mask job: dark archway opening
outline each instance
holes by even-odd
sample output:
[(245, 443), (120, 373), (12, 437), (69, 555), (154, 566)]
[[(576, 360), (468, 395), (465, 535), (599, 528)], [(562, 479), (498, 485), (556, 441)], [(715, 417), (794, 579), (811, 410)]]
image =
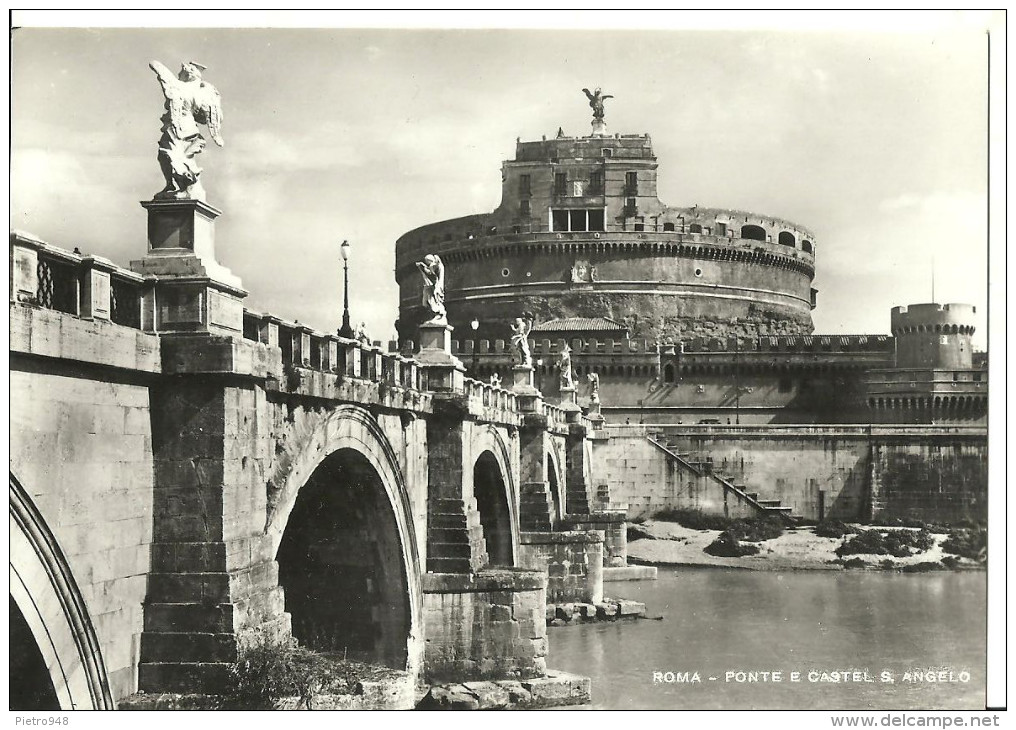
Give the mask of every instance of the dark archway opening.
[(561, 503), (561, 496), (559, 493), (559, 483), (557, 473), (551, 456), (548, 452), (546, 456), (546, 470), (548, 477), (548, 483), (553, 502), (554, 512), (553, 517), (555, 522), (562, 516)]
[(767, 235), (765, 230), (759, 226), (749, 224), (741, 227), (740, 235), (742, 239), (765, 241), (767, 240)]
[(9, 628), (10, 710), (27, 711), (61, 710), (57, 694), (42, 654), (28, 624), (12, 595), (9, 606)]
[(474, 494), (477, 504), (489, 561), (489, 565), (510, 567), (514, 565), (512, 543), (511, 522), (506, 485), (502, 477), (499, 465), (493, 454), (487, 451), (480, 456), (474, 467)]
[(403, 670), (407, 663), (407, 644), (411, 626), (411, 608), (401, 540), (393, 509), (378, 473), (361, 453), (344, 448), (324, 459), (301, 490), (288, 520), (278, 553), (279, 580), (285, 591), (286, 609), (292, 616), (293, 632), (302, 645), (321, 652), (341, 654), (352, 660), (378, 663)]

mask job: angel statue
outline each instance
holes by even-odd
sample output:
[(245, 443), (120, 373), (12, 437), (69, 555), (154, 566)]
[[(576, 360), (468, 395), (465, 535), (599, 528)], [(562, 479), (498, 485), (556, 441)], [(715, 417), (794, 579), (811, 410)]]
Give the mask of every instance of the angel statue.
[(202, 171), (195, 158), (205, 148), (205, 139), (199, 131), (199, 124), (207, 125), (211, 138), (219, 147), (225, 146), (220, 131), (222, 117), (220, 93), (212, 85), (202, 80), (202, 73), (207, 67), (194, 62), (183, 63), (178, 76), (174, 77), (171, 71), (158, 61), (151, 61), (150, 67), (158, 77), (165, 97), (165, 113), (161, 119), (163, 124), (159, 147), (158, 158), (166, 183), (165, 188), (154, 196), (155, 199), (182, 199), (205, 200), (205, 192), (199, 178)]
[(559, 355), (558, 366), (560, 373), (560, 377), (559, 386), (560, 390), (574, 390), (575, 386), (572, 369), (571, 360), (571, 348), (565, 343)]
[(501, 387), (501, 375), (495, 372), (491, 374), (489, 380), (489, 384), (494, 387)]
[(512, 333), (510, 340), (516, 366), (532, 367), (532, 359), (528, 341), (528, 337), (532, 329), (535, 318), (531, 312), (523, 312), (522, 316), (516, 318), (510, 326)]
[(590, 384), (590, 402), (594, 404), (600, 404), (599, 391), (599, 373), (591, 372), (586, 376)]
[(589, 104), (593, 111), (593, 119), (603, 121), (605, 111), (603, 102), (607, 99), (614, 98), (612, 95), (603, 95), (599, 86), (591, 93), (587, 88), (583, 88), (583, 91), (589, 100)]
[(433, 254), (429, 254), (424, 257), (423, 261), (415, 262), (424, 280), (424, 284), (422, 296), (422, 303), (433, 315), (427, 322), (442, 324), (447, 322), (446, 316), (445, 299), (444, 265), (439, 257)]

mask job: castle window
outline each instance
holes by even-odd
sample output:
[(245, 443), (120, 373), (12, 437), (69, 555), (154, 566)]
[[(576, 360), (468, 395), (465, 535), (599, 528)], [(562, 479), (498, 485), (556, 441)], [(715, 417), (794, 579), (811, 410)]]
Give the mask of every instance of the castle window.
[(572, 195), (575, 197), (580, 197), (584, 196), (585, 192), (585, 181), (579, 180), (574, 180), (572, 183)]
[(552, 210), (552, 230), (556, 232), (567, 231), (569, 230), (569, 212), (566, 210)]
[(645, 230), (644, 217), (640, 216), (635, 218), (634, 229), (637, 232), (641, 232)]
[(531, 214), (531, 207), (530, 200), (525, 199), (520, 201), (520, 205), (519, 212), (520, 216), (525, 217), (529, 217)]
[(741, 227), (741, 238), (745, 239), (763, 241), (768, 240), (764, 229), (756, 225), (749, 224)]
[(718, 236), (727, 236), (727, 227), (726, 223), (718, 222), (716, 224), (716, 232)]
[(519, 192), (520, 196), (531, 196), (531, 176), (528, 174), (522, 174), (519, 179)]
[(570, 231), (579, 231), (579, 232), (587, 230), (586, 223), (586, 210), (570, 210)]
[(795, 236), (791, 232), (784, 231), (779, 234), (778, 239), (779, 244), (794, 247), (796, 242)]
[(554, 180), (554, 195), (563, 196), (567, 194), (567, 177), (566, 173), (556, 173)]
[(802, 240), (802, 250), (807, 253), (813, 253), (813, 247), (811, 242), (807, 240)]
[(689, 227), (689, 232), (693, 234), (698, 234), (702, 233), (702, 226), (699, 224), (691, 224)]
[(663, 225), (663, 232), (672, 232), (675, 230), (675, 226), (673, 222), (665, 222)]
[(672, 383), (675, 381), (675, 377), (673, 364), (667, 363), (664, 368), (664, 382), (668, 383)]
[(637, 202), (635, 197), (626, 198), (625, 209), (625, 216), (633, 217), (637, 209)]
[(604, 213), (602, 209), (552, 209), (551, 214), (552, 230), (556, 232), (604, 231)]
[(611, 158), (612, 156), (612, 149), (610, 148), (601, 148), (602, 156), (605, 158)]
[(638, 179), (637, 172), (633, 171), (626, 172), (625, 183), (625, 194), (629, 196), (638, 195)]
[(593, 171), (590, 175), (588, 192), (591, 194), (599, 194), (603, 192), (603, 173), (599, 171)]

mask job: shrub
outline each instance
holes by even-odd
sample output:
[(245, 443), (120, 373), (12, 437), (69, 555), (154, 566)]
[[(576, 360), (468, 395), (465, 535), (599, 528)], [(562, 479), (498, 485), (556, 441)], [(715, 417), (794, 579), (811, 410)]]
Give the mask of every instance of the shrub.
[(845, 569), (851, 569), (858, 568), (863, 569), (867, 567), (867, 563), (863, 559), (859, 558), (853, 558), (843, 562), (842, 564)]
[(857, 533), (859, 529), (847, 525), (843, 522), (838, 520), (826, 520), (816, 525), (813, 532), (818, 536), (823, 537), (840, 538), (847, 534)]
[(917, 563), (905, 565), (901, 568), (902, 572), (907, 573), (930, 572), (944, 570), (945, 566), (939, 562), (925, 561)]
[(934, 537), (926, 530), (899, 530), (883, 531), (876, 529), (862, 531), (836, 548), (836, 554), (840, 556), (859, 554), (890, 555), (897, 557), (908, 557), (913, 554), (926, 551), (934, 545)]
[(965, 528), (952, 531), (949, 535), (941, 544), (944, 551), (949, 553), (981, 562), (987, 562), (987, 530), (982, 528)]
[(778, 517), (768, 515), (753, 519), (742, 519), (736, 520), (725, 530), (739, 540), (754, 542), (777, 538), (783, 534), (784, 528), (782, 520)]
[(739, 539), (729, 531), (725, 531), (718, 536), (711, 544), (704, 548), (704, 552), (711, 555), (722, 557), (740, 557), (759, 553), (759, 547), (755, 545), (740, 543)]
[(653, 535), (643, 526), (629, 523), (626, 529), (626, 538), (628, 542), (633, 542), (640, 539), (655, 539)]
[(296, 696), (310, 709), (314, 696), (331, 677), (333, 671), (332, 662), (316, 652), (300, 646), (294, 640), (283, 642), (259, 636), (248, 646), (240, 651), (237, 661), (230, 668), (226, 695), (228, 704), (236, 708), (263, 710), (273, 709), (281, 698)]
[(684, 508), (679, 509), (669, 508), (658, 511), (654, 515), (654, 519), (671, 522), (675, 522), (687, 528), (699, 530), (725, 530), (732, 522), (729, 518), (722, 516), (708, 515), (699, 510)]
[(916, 517), (892, 517), (880, 515), (871, 520), (871, 526), (886, 527), (899, 527), (925, 529), (929, 527), (928, 523)]
[(956, 556), (952, 555), (945, 555), (941, 560), (942, 565), (950, 569), (954, 569), (959, 566), (960, 560)]

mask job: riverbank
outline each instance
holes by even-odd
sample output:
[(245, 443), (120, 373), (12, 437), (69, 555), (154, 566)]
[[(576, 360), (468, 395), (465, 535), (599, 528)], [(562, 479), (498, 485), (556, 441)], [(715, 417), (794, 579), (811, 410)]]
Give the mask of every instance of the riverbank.
[(760, 549), (759, 554), (740, 557), (725, 557), (710, 555), (703, 550), (720, 535), (720, 530), (702, 530), (689, 528), (673, 522), (652, 520), (637, 526), (635, 532), (646, 536), (628, 540), (628, 558), (631, 563), (661, 566), (684, 566), (715, 567), (756, 570), (842, 570), (847, 569), (914, 570), (913, 566), (924, 563), (936, 564), (944, 570), (943, 557), (957, 569), (981, 569), (981, 565), (973, 560), (951, 556), (943, 550), (941, 544), (949, 536), (944, 533), (933, 533), (934, 545), (927, 550), (911, 556), (902, 558), (885, 555), (859, 554), (840, 559), (835, 551), (844, 542), (844, 538), (821, 537), (809, 526), (787, 529), (781, 536), (756, 543)]

